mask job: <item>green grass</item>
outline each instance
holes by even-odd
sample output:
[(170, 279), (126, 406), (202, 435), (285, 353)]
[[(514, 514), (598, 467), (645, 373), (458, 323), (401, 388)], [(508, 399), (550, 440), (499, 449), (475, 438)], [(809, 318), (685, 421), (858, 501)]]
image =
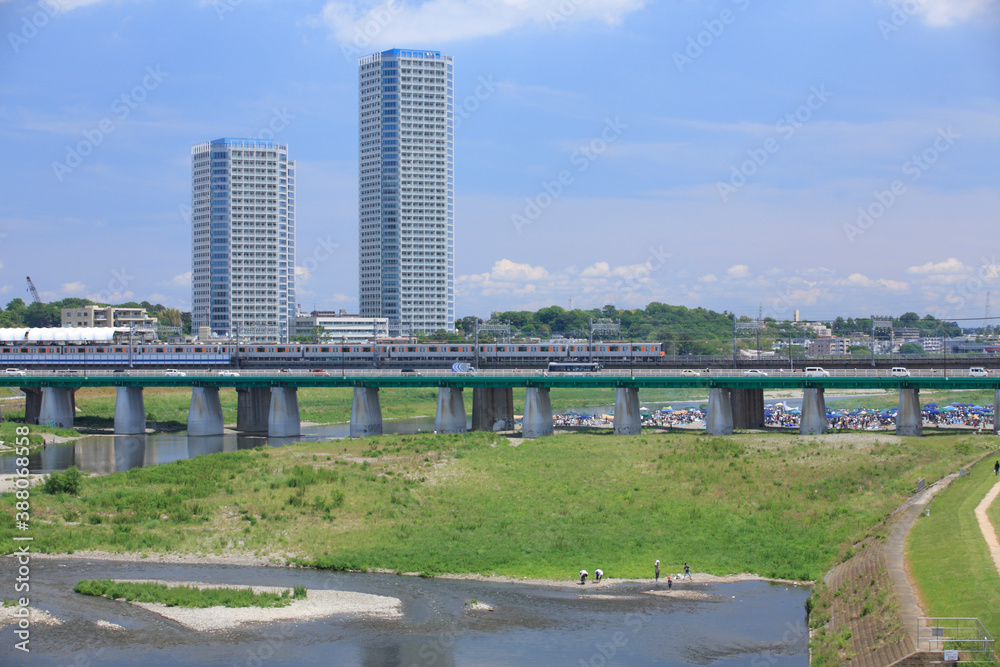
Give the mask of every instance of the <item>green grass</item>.
[[(43, 444), (43, 439), (42, 434), (53, 434), (66, 437), (80, 437), (80, 433), (73, 429), (67, 429), (56, 427), (29, 425), (29, 447), (36, 447)], [(0, 439), (6, 446), (13, 447), (17, 437), (16, 430), (19, 427), (23, 428), (25, 424), (8, 421), (0, 422)], [(5, 412), (3, 417), (10, 418), (9, 414)]]
[(189, 586), (169, 586), (153, 582), (139, 583), (116, 582), (105, 578), (105, 580), (82, 580), (73, 588), (74, 592), (86, 595), (150, 603), (162, 603), (169, 607), (204, 608), (221, 606), (234, 608), (251, 607), (284, 607), (289, 605), (293, 599), (306, 598), (306, 591), (302, 586), (296, 586), (294, 590), (287, 590), (279, 594), (266, 592), (256, 593), (251, 588), (232, 588), (226, 587), (201, 589)]
[(910, 532), (906, 545), (906, 559), (926, 613), (932, 616), (947, 617), (979, 617), (994, 638), (1000, 638), (1000, 576), (993, 563), (973, 511), (996, 480), (991, 467), (996, 456), (991, 456), (975, 466), (968, 477), (956, 479), (949, 488), (939, 493), (930, 503), (930, 517), (921, 515)]
[[(804, 580), (816, 579), (906, 497), (920, 476), (932, 481), (981, 455), (988, 440), (969, 435), (937, 434), (890, 444), (880, 435), (805, 437), (788, 434), (743, 434), (721, 439), (690, 432), (619, 437), (606, 433), (568, 434), (510, 445), (509, 440), (492, 434), (476, 433), (457, 436), (416, 435), (293, 445), (274, 450), (222, 453), (83, 480), (80, 497), (32, 495), (32, 543), (39, 551), (58, 552), (91, 549), (117, 552), (250, 553), (336, 569), (385, 569), (402, 572), (500, 573), (515, 576), (565, 578), (587, 562), (615, 577), (651, 577), (651, 562), (660, 558), (665, 572), (677, 571), (688, 561), (695, 570), (720, 574), (742, 572)], [(15, 535), (13, 497), (0, 499), (0, 549), (10, 552)]]
[[(954, 402), (982, 405), (992, 404), (994, 400), (994, 391), (983, 391), (964, 390), (960, 391), (926, 391), (920, 393), (920, 404), (937, 403), (942, 407)], [(827, 401), (827, 407), (834, 409), (855, 409), (859, 408), (872, 409), (884, 409), (899, 406), (899, 397), (898, 392), (892, 392), (884, 395), (872, 395), (852, 397)]]

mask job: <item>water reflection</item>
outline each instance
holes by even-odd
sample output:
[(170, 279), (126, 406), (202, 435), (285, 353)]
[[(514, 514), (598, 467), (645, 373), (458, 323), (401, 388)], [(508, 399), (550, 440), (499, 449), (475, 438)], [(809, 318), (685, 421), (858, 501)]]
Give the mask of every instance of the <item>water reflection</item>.
[(436, 638), (418, 638), (396, 637), (392, 644), (363, 647), (361, 667), (408, 667), (430, 665), (445, 667), (453, 667), (456, 663), (452, 652), (456, 641), (454, 637), (445, 636)]
[[(334, 424), (303, 427), (301, 436), (286, 438), (270, 438), (263, 434), (228, 434), (213, 436), (192, 436), (169, 433), (142, 435), (104, 435), (88, 436), (67, 444), (49, 444), (29, 454), (29, 469), (33, 472), (48, 472), (61, 471), (73, 465), (84, 471), (101, 474), (125, 471), (132, 468), (163, 464), (196, 456), (221, 452), (231, 452), (263, 446), (279, 447), (302, 441), (324, 441), (349, 437), (349, 424)], [(434, 431), (434, 420), (431, 416), (384, 422), (384, 433), (409, 434)], [(13, 473), (15, 468), (14, 455), (0, 456), (0, 473)]]

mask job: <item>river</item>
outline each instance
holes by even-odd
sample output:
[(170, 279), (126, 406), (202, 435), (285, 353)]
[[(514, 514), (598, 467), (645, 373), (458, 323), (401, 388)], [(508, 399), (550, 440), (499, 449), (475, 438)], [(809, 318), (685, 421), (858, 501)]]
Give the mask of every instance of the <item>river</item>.
[[(0, 663), (51, 666), (139, 665), (146, 667), (189, 665), (423, 667), (562, 665), (601, 667), (615, 666), (750, 665), (785, 667), (808, 665), (804, 604), (809, 589), (754, 581), (731, 584), (690, 584), (692, 589), (708, 594), (709, 599), (698, 601), (644, 594), (655, 584), (619, 584), (598, 590), (592, 585), (564, 588), (527, 585), (444, 580), (377, 574), (352, 574), (298, 569), (145, 563), (70, 559), (31, 561), (31, 594), (32, 603), (64, 621), (61, 625), (32, 627), (30, 656), (14, 650), (11, 629), (2, 631), (7, 640), (0, 646)], [(250, 584), (358, 591), (399, 598), (404, 614), (398, 621), (335, 617), (312, 621), (248, 625), (226, 632), (196, 632), (128, 603), (78, 595), (71, 590), (80, 578), (147, 578), (246, 585)], [(13, 582), (17, 565), (11, 558), (0, 561), (0, 577)], [(494, 612), (467, 612), (463, 605), (473, 599), (494, 607)], [(102, 619), (125, 629), (105, 629), (94, 624)]]

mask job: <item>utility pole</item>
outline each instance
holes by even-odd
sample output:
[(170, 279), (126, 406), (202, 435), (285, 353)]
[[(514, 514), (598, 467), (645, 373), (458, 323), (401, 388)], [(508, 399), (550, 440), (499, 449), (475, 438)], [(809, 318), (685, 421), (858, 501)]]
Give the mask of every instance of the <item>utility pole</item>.
[(875, 350), (876, 346), (876, 342), (875, 338), (877, 330), (883, 330), (888, 329), (891, 333), (893, 325), (891, 317), (879, 317), (872, 314), (871, 321), (871, 325), (872, 361), (871, 361), (873, 370), (876, 366), (875, 358), (876, 354)]

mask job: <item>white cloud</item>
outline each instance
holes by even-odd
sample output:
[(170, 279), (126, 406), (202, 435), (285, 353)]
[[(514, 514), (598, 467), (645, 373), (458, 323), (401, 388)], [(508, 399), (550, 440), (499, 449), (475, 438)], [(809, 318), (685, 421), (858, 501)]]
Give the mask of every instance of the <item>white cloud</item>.
[(610, 275), (611, 271), (609, 263), (605, 262), (597, 262), (592, 266), (588, 267), (581, 273), (581, 277), (606, 277)]
[(718, 282), (718, 277), (713, 274), (708, 274), (699, 278), (699, 282), (710, 284), (713, 283)]
[(734, 265), (727, 270), (727, 276), (731, 278), (747, 278), (750, 274), (749, 267), (746, 265)]
[(74, 281), (76, 282), (65, 283), (61, 285), (63, 293), (71, 295), (79, 294), (84, 292), (86, 288), (84, 284), (80, 282)]
[(507, 259), (503, 259), (496, 262), (493, 267), (490, 274), (491, 279), (499, 281), (532, 281), (543, 280), (549, 276), (548, 271), (543, 267), (534, 267), (528, 264), (519, 264)]
[(924, 274), (963, 273), (969, 270), (962, 262), (955, 258), (950, 258), (942, 262), (937, 263), (929, 262), (919, 266), (913, 266), (906, 269), (906, 272), (912, 274)]
[(999, 0), (891, 0), (891, 4), (901, 11), (912, 12), (913, 5), (917, 3), (916, 13), (922, 15), (928, 25), (937, 27), (953, 25), (958, 22), (966, 21), (996, 9)]
[(190, 287), (192, 283), (192, 272), (189, 271), (187, 272), (176, 276), (171, 279), (171, 283), (177, 286), (186, 287)]
[(400, 2), (389, 0), (377, 3), (369, 1), (354, 3), (335, 1), (327, 2), (322, 11), (320, 20), (329, 27), (335, 38), (344, 45), (345, 54), (358, 55), (392, 45), (413, 43), (438, 44), (501, 34), (530, 23), (543, 24), (555, 28), (568, 23), (594, 21), (616, 26), (626, 15), (643, 8), (648, 0), (589, 0), (585, 2), (564, 0), (435, 0)]

